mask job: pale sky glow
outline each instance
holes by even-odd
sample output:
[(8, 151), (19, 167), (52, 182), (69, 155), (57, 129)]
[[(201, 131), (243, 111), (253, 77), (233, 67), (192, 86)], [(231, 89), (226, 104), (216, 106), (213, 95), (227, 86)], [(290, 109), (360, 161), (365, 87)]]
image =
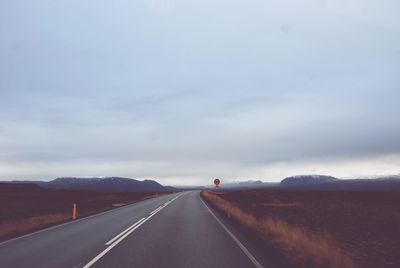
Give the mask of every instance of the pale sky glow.
[(153, 178), (164, 184), (207, 184), (215, 177), (231, 180), (259, 179), (265, 181), (278, 181), (287, 176), (301, 174), (325, 174), (344, 178), (382, 174), (400, 174), (400, 2), (395, 0), (315, 0), (183, 1), (179, 0), (97, 1), (6, 0), (0, 3), (0, 179), (33, 179), (48, 180), (61, 176), (125, 176), (135, 178)]

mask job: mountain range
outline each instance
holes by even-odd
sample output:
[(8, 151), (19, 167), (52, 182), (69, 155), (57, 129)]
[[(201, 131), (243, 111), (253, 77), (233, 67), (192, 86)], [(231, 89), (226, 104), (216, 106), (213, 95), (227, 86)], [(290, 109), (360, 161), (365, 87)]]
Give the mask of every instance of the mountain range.
[(303, 175), (299, 176), (294, 176), (283, 179), (278, 187), (283, 188), (313, 190), (343, 191), (400, 191), (400, 175), (394, 175), (390, 176), (380, 177), (365, 179), (362, 178), (358, 179), (340, 179), (333, 177), (329, 176), (317, 175)]
[[(347, 191), (400, 191), (400, 175), (395, 175), (382, 177), (353, 179), (339, 179), (331, 176), (319, 175), (299, 175), (285, 178), (279, 183), (275, 183), (250, 180), (237, 182), (221, 182), (220, 189), (225, 190), (254, 189), (271, 188), (307, 190)], [(8, 181), (8, 183), (21, 184), (34, 184), (42, 188), (55, 189), (87, 190), (92, 191), (117, 192), (168, 192), (180, 190), (200, 190), (204, 188), (203, 186), (193, 187), (184, 186), (175, 188), (170, 186), (164, 186), (153, 180), (145, 180), (141, 181), (135, 179), (119, 177), (92, 177), (88, 178), (78, 177), (62, 177), (49, 181)], [(213, 184), (205, 188), (214, 188)]]
[(43, 188), (56, 189), (83, 190), (97, 191), (112, 192), (167, 192), (176, 190), (175, 188), (168, 186), (164, 186), (153, 180), (145, 180), (141, 181), (129, 178), (117, 177), (92, 177), (88, 178), (76, 177), (61, 177), (50, 181), (12, 181), (12, 183), (24, 183), (35, 184)]
[(263, 182), (259, 180), (250, 180), (246, 181), (230, 182), (222, 183), (220, 187), (222, 189), (232, 190), (237, 189), (253, 189), (266, 188), (270, 188), (279, 186), (279, 183), (267, 182)]
[(319, 175), (298, 175), (296, 176), (288, 177), (284, 179), (280, 182), (280, 186), (287, 187), (295, 186), (312, 185), (324, 183), (328, 183), (338, 181), (340, 180), (336, 178), (331, 176)]

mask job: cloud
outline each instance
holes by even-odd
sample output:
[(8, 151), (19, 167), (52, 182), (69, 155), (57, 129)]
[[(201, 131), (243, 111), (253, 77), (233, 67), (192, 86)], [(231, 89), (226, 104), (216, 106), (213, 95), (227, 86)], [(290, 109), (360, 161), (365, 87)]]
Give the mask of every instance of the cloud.
[(284, 1), (217, 2), (157, 1), (126, 1), (117, 6), (104, 1), (74, 1), (52, 4), (47, 1), (34, 2), (21, 0), (5, 3), (0, 10), (0, 114), (0, 178), (32, 178), (49, 179), (56, 176), (73, 175), (124, 175), (134, 177), (150, 177), (180, 184), (205, 182), (215, 176), (244, 179), (248, 177), (270, 180), (294, 173), (306, 173), (313, 170), (341, 175), (370, 172), (381, 173), (395, 169), (390, 159), (400, 154), (400, 126), (398, 122), (400, 92), (398, 86), (400, 28), (396, 26), (399, 4), (388, 0), (381, 3), (357, 1), (351, 3), (308, 0), (300, 4)]

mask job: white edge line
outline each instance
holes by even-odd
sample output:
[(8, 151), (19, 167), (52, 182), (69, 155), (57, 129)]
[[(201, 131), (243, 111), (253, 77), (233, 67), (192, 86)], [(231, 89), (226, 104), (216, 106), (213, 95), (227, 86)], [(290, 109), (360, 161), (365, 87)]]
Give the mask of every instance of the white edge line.
[[(133, 205), (139, 204), (139, 203), (152, 200), (156, 198), (160, 198), (168, 195), (164, 195), (157, 197), (149, 198), (128, 204), (121, 207), (109, 209), (109, 210), (98, 213), (74, 220), (71, 220), (67, 222), (53, 226), (49, 227), (30, 233), (4, 241), (0, 242), (0, 246), (2, 246), (8, 243), (24, 238), (41, 233), (47, 231), (48, 231), (68, 225), (75, 223), (95, 217), (100, 216), (104, 214), (122, 209), (126, 208)], [(174, 193), (170, 194), (173, 195)]]
[(92, 266), (94, 264), (108, 252), (114, 247), (118, 244), (130, 234), (134, 231), (151, 218), (164, 208), (167, 206), (163, 206), (156, 212), (150, 215), (137, 225), (127, 232), (121, 237), (116, 241), (113, 243), (99, 254), (88, 263), (84, 266), (81, 268), (88, 268)]
[(144, 218), (141, 219), (129, 227), (113, 238), (104, 245), (108, 245), (107, 246), (111, 244), (120, 237), (132, 228), (133, 228), (137, 225), (144, 220), (146, 219)]
[(249, 251), (239, 240), (227, 227), (223, 224), (211, 210), (208, 206), (202, 199), (200, 196), (200, 199), (205, 206), (211, 214), (216, 220), (230, 236), (236, 243), (240, 248), (257, 268), (263, 268), (263, 267)]

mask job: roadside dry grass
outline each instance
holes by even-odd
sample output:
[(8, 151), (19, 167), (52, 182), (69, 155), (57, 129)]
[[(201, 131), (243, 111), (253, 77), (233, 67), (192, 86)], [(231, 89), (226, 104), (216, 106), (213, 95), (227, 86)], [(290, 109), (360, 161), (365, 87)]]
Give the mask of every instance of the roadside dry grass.
[(27, 233), (46, 227), (60, 223), (70, 220), (71, 216), (65, 213), (59, 213), (57, 214), (46, 214), (39, 216), (30, 217), (23, 219), (19, 221), (14, 221), (4, 222), (0, 224), (0, 238), (5, 237), (10, 238), (17, 235)]
[(229, 217), (247, 228), (252, 230), (260, 237), (270, 242), (285, 255), (290, 262), (298, 267), (305, 267), (309, 268), (313, 267), (330, 268), (352, 268), (356, 267), (355, 263), (345, 254), (331, 237), (326, 233), (316, 233), (297, 226), (290, 225), (280, 219), (271, 217), (265, 217), (259, 219), (230, 202), (225, 200), (213, 192), (205, 190), (201, 194), (206, 200)]
[(78, 219), (80, 218), (139, 201), (161, 195), (166, 193), (126, 193), (104, 192), (98, 192), (70, 190), (57, 190), (45, 189), (29, 184), (24, 185), (0, 183), (0, 241), (8, 239), (28, 233), (54, 225), (66, 222), (71, 220), (72, 208), (73, 203), (77, 204)]

